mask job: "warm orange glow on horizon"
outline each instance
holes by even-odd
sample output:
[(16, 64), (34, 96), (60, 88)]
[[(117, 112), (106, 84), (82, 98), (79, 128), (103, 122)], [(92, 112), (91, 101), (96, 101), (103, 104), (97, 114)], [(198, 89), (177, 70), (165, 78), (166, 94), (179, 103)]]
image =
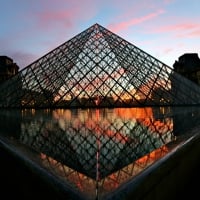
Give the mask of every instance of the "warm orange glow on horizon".
[(112, 129), (111, 124), (118, 126), (124, 126), (124, 120), (128, 120), (134, 124), (136, 121), (145, 127), (147, 127), (153, 133), (166, 134), (167, 132), (172, 135), (173, 129), (173, 120), (169, 118), (162, 120), (158, 120), (160, 119), (155, 120), (153, 115), (153, 111), (151, 107), (145, 108), (118, 108), (112, 109), (112, 112), (108, 112), (105, 116), (103, 115), (104, 111), (101, 109), (96, 109), (92, 113), (90, 109), (83, 110), (78, 108), (74, 117), (71, 110), (64, 110), (62, 109), (53, 111), (53, 117), (57, 120), (59, 125), (64, 131), (68, 129), (68, 126), (72, 126), (75, 130), (81, 129), (83, 126), (92, 131), (89, 133), (99, 134), (105, 137), (111, 138), (115, 141), (124, 144), (129, 140), (129, 135), (126, 135), (125, 129)]
[(173, 121), (171, 118), (167, 118), (163, 121), (162, 121), (158, 119), (156, 120), (154, 119), (152, 107), (149, 107), (145, 108), (129, 108), (124, 110), (124, 109), (119, 108), (115, 109), (115, 113), (122, 118), (129, 120), (137, 119), (138, 121), (146, 127), (150, 129), (152, 131), (161, 134), (163, 133), (163, 130), (165, 130), (164, 132), (165, 134), (167, 130), (172, 133), (173, 129)]
[(151, 107), (147, 107), (145, 108), (126, 108), (128, 109), (118, 108), (114, 109), (114, 111), (116, 114), (118, 116), (123, 119), (138, 119), (153, 118), (153, 112)]

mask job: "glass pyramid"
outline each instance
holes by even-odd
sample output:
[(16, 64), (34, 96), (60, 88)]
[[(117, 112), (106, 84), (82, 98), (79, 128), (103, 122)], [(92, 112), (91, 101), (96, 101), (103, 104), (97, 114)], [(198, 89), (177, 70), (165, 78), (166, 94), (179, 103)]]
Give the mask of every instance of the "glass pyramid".
[(146, 106), (195, 105), (200, 104), (200, 87), (194, 83), (173, 71), (173, 69), (163, 63), (117, 35), (98, 24), (95, 24), (37, 60), (23, 69), (16, 75), (0, 85), (0, 107), (21, 108), (57, 108), (61, 107), (70, 108), (99, 107), (123, 107)]

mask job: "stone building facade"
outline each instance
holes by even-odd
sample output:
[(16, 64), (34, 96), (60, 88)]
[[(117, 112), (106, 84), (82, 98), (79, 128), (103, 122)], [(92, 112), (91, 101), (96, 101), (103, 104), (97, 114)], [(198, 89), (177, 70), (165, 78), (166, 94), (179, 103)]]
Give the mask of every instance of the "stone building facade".
[(12, 61), (14, 60), (7, 56), (0, 56), (0, 84), (7, 80), (13, 76), (18, 73), (19, 69), (19, 66), (15, 63)]

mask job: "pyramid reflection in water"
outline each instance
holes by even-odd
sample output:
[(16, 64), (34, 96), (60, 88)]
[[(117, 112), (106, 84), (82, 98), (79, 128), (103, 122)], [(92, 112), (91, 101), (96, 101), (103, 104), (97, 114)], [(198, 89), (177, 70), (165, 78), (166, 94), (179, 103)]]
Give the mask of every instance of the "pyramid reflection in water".
[(138, 106), (161, 105), (195, 105), (200, 103), (200, 88), (195, 84), (175, 72), (171, 68), (115, 34), (98, 24), (95, 24), (37, 60), (22, 70), (15, 76), (0, 86), (0, 107), (30, 107), (34, 108), (41, 107), (66, 107), (70, 108), (75, 107), (127, 107)]
[(145, 171), (159, 163), (160, 160), (174, 151), (180, 144), (185, 142), (192, 135), (186, 133), (199, 126), (200, 116), (200, 108), (196, 106), (185, 108), (177, 106), (178, 107), (161, 107), (130, 108), (78, 109), (1, 109), (0, 116), (0, 136), (13, 145), (19, 150), (20, 154), (31, 160), (31, 169), (33, 164), (39, 167), (39, 171), (44, 168), (44, 174), (51, 174), (57, 180), (64, 185), (66, 190), (70, 189), (70, 194), (79, 194), (89, 198), (86, 199), (103, 199), (109, 195), (113, 195), (114, 199), (124, 199), (118, 194), (128, 195), (128, 190), (127, 183), (138, 184), (138, 178), (143, 177)]
[(20, 140), (24, 144), (32, 148), (41, 155), (42, 162), (45, 167), (57, 176), (73, 185), (74, 189), (82, 193), (95, 199), (96, 191), (102, 196), (116, 189), (122, 184), (130, 180), (139, 173), (156, 161), (168, 153), (168, 148), (166, 145), (175, 140), (173, 133), (173, 122), (172, 118), (154, 119), (151, 108), (116, 108), (114, 109), (97, 109), (93, 110), (87, 109), (79, 109), (65, 110), (57, 109), (47, 116), (43, 118), (41, 114), (43, 111), (39, 110), (33, 115), (29, 113), (29, 109), (23, 113)]
[[(34, 120), (30, 117), (30, 121), (26, 119), (23, 123), (21, 137), (21, 141), (36, 149), (40, 152), (42, 152), (71, 167), (94, 179), (100, 179), (101, 179), (115, 171), (120, 169), (156, 149), (170, 142), (174, 139), (173, 132), (173, 123), (171, 119), (167, 119), (163, 122), (159, 121), (152, 121), (152, 119), (146, 117), (138, 119), (130, 118), (121, 116), (121, 111), (127, 111), (119, 108), (114, 110), (115, 113), (106, 111), (102, 111), (96, 110), (94, 114), (87, 110), (78, 111), (79, 118), (71, 117), (67, 118), (63, 118), (64, 115), (62, 111), (53, 111), (56, 120), (54, 122), (50, 121), (42, 122), (40, 117), (38, 120), (35, 116)], [(134, 113), (138, 109), (133, 108), (131, 111)], [(151, 111), (151, 109), (149, 108), (144, 110), (146, 115), (146, 111)], [(64, 111), (65, 115), (71, 111)], [(104, 112), (108, 115), (103, 116)], [(84, 120), (80, 118), (84, 116)], [(98, 178), (97, 177), (97, 170), (98, 172)]]

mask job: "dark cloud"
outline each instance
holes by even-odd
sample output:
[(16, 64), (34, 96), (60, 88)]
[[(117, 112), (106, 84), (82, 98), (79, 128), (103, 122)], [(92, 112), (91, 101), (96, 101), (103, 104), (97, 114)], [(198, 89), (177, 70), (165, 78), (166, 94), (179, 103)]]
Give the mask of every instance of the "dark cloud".
[(11, 52), (10, 52), (6, 54), (8, 56), (13, 59), (13, 63), (14, 61), (20, 68), (20, 70), (24, 68), (33, 62), (37, 59), (39, 58), (37, 57), (39, 56), (35, 55), (29, 53), (19, 52), (20, 51), (14, 52), (15, 51)]

